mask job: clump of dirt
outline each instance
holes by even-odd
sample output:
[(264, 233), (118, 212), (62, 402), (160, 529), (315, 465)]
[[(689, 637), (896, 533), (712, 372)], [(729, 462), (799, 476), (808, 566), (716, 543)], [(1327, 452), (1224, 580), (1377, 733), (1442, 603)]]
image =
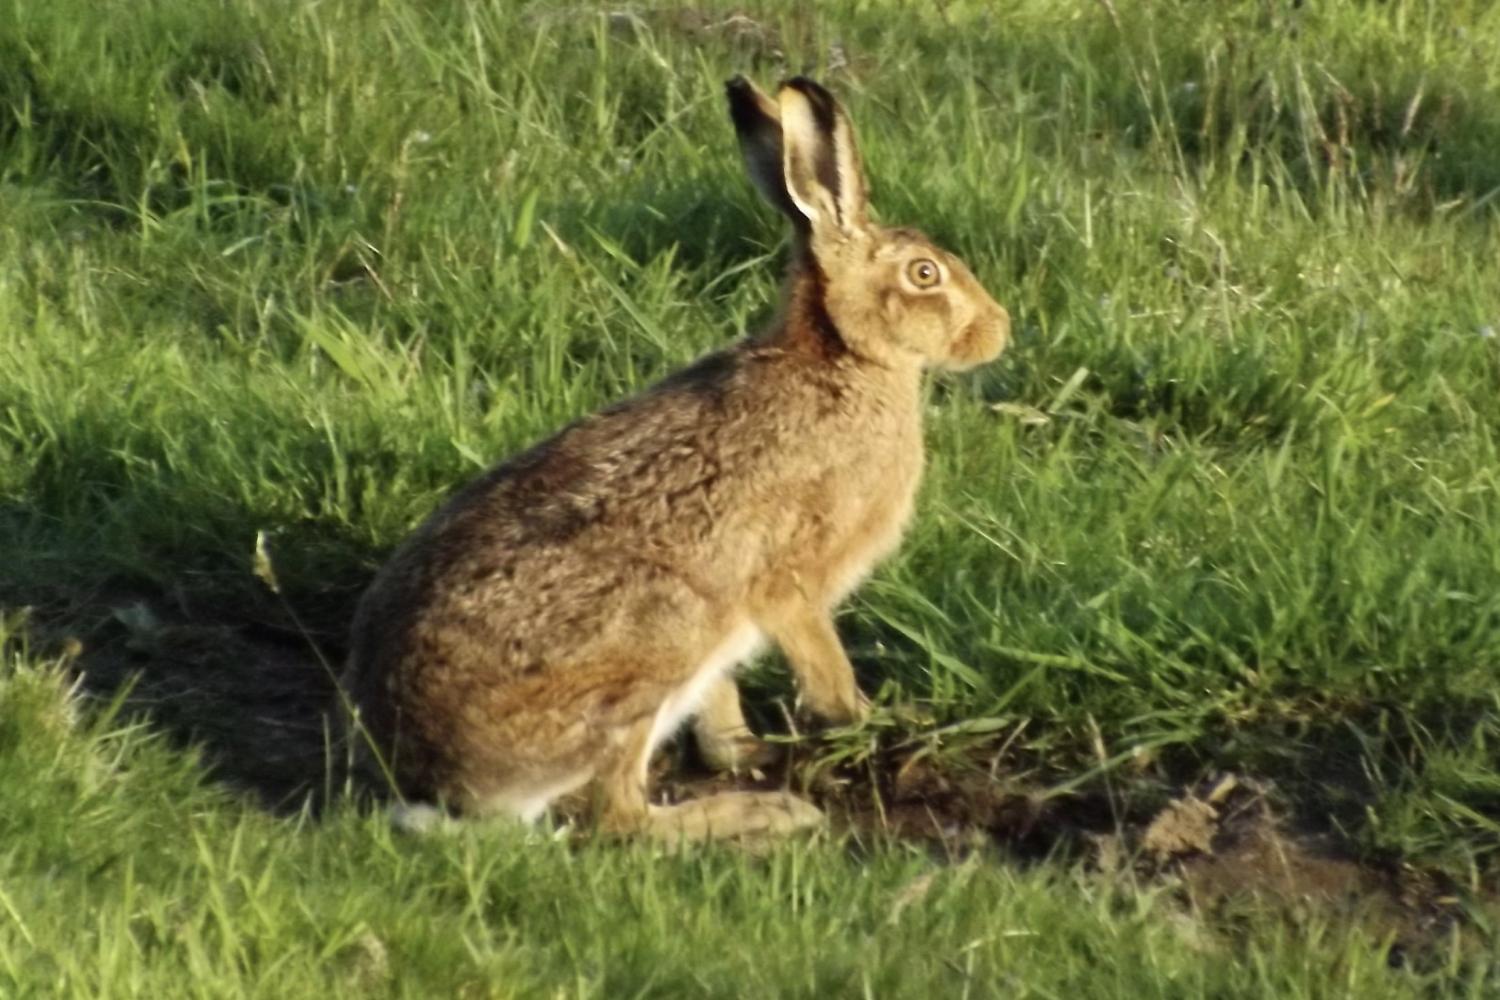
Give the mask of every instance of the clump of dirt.
[(623, 6), (601, 11), (596, 8), (553, 8), (532, 13), (528, 19), (537, 24), (592, 22), (599, 18), (614, 36), (633, 41), (656, 35), (680, 37), (696, 45), (717, 44), (745, 57), (784, 60), (782, 38), (776, 27), (739, 10), (708, 11), (691, 8), (656, 8), (633, 6)]
[(1234, 776), (1225, 776), (1203, 799), (1191, 793), (1173, 800), (1152, 819), (1142, 834), (1140, 845), (1143, 854), (1159, 862), (1185, 855), (1210, 854), (1221, 816), (1218, 808), (1239, 785)]
[(1159, 878), (1176, 880), (1188, 905), (1225, 926), (1241, 915), (1267, 912), (1296, 921), (1311, 919), (1356, 924), (1373, 940), (1391, 942), (1390, 960), (1401, 965), (1412, 955), (1432, 953), (1461, 927), (1464, 916), (1459, 893), (1447, 878), (1404, 865), (1357, 860), (1328, 833), (1294, 829), (1280, 818), (1265, 785), (1232, 777), (1222, 779), (1203, 797), (1191, 791), (1173, 801), (1149, 824), (1140, 839), (1141, 857), (1148, 870)]
[(868, 55), (853, 56), (841, 38), (821, 38), (817, 22), (806, 11), (796, 10), (773, 20), (734, 8), (711, 10), (691, 7), (624, 5), (610, 9), (560, 7), (540, 10), (527, 16), (531, 23), (544, 25), (601, 23), (613, 37), (628, 43), (649, 44), (658, 39), (682, 40), (697, 49), (712, 48), (728, 53), (738, 62), (768, 66), (784, 74), (797, 68), (792, 65), (793, 59), (815, 56), (820, 74), (827, 76), (838, 74), (857, 76), (877, 71), (878, 63)]

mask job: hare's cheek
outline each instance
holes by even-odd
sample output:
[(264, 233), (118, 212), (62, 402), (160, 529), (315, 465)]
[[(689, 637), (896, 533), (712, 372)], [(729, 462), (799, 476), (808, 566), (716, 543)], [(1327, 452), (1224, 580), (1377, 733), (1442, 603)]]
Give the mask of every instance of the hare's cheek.
[(880, 299), (882, 314), (887, 323), (893, 327), (899, 327), (905, 319), (907, 312), (905, 298), (900, 292), (892, 290), (881, 294)]

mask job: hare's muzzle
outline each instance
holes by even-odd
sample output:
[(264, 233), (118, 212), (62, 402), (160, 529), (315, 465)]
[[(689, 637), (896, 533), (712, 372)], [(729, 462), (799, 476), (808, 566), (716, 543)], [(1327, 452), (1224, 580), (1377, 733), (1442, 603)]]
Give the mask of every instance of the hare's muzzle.
[(949, 362), (947, 366), (955, 370), (964, 370), (993, 360), (1006, 348), (1010, 335), (1010, 318), (1007, 310), (997, 304), (968, 323), (952, 343)]

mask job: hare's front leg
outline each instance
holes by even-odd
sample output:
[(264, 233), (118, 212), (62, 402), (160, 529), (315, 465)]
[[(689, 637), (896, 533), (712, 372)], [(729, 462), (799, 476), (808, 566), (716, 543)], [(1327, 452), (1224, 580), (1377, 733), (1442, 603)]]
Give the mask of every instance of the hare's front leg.
[(838, 636), (829, 611), (802, 602), (784, 608), (776, 620), (763, 626), (785, 655), (797, 680), (802, 701), (812, 713), (832, 724), (842, 725), (860, 721), (868, 715), (869, 703), (857, 686), (852, 666)]
[(738, 772), (770, 765), (778, 756), (776, 748), (753, 735), (744, 717), (738, 687), (732, 675), (725, 675), (717, 680), (709, 689), (693, 725), (695, 741), (705, 764), (715, 771)]

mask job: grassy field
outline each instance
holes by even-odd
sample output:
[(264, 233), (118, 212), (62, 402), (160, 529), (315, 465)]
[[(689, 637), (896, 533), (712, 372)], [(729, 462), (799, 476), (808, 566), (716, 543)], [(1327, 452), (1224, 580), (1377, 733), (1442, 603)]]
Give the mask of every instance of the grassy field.
[[(1182, 996), (1482, 996), (1500, 986), (1500, 511), (1500, 10), (1487, 3), (1053, 0), (665, 6), (579, 3), (0, 0), (0, 995), (9, 996)], [(405, 837), (347, 800), (325, 746), (324, 712), (353, 602), (384, 554), (456, 484), (503, 455), (756, 326), (773, 305), (784, 234), (743, 177), (720, 87), (736, 71), (770, 83), (805, 69), (838, 91), (855, 119), (881, 217), (920, 226), (963, 256), (1016, 321), (1013, 350), (988, 368), (932, 384), (929, 475), (906, 547), (853, 600), (839, 624), (878, 710), (870, 726), (798, 743), (784, 774), (840, 817), (841, 834), (750, 853), (727, 846), (682, 854), (502, 827)], [(1186, 816), (1225, 773), (1239, 785), (1215, 806), (1208, 852), (1160, 848), (1158, 820)], [(778, 727), (788, 681), (773, 657), (746, 679), (762, 725)]]

